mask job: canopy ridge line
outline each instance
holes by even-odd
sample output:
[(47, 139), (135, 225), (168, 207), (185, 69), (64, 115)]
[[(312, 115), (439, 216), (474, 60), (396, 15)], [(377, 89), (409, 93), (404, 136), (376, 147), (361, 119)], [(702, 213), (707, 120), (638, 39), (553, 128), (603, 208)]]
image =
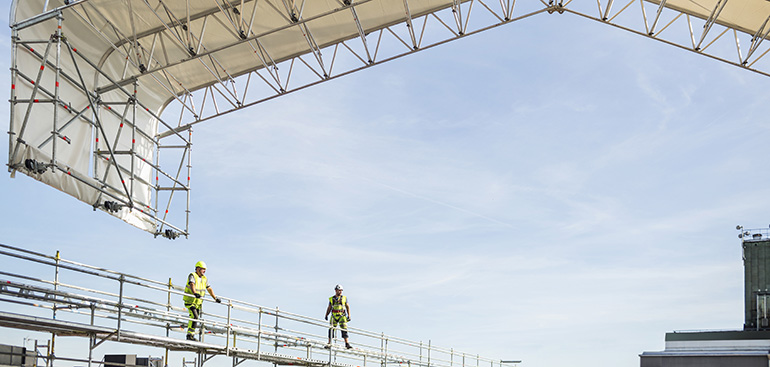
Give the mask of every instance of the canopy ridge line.
[(696, 51), (699, 50), (707, 35), (710, 31), (712, 27), (716, 22), (719, 16), (729, 0), (718, 0), (715, 6), (703, 27), (705, 28), (702, 33), (701, 38), (699, 42), (695, 48)]
[(412, 18), (411, 11), (409, 5), (408, 0), (403, 0), (406, 18), (406, 25), (408, 29), (410, 36), (412, 44), (412, 48), (416, 50), (419, 48), (416, 38)]

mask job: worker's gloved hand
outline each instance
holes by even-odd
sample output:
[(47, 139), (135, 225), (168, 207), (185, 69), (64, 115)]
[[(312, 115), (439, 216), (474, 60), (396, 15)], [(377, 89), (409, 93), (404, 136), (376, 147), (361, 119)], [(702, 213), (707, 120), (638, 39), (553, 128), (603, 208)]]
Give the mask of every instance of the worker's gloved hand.
[(202, 297), (199, 293), (195, 293), (195, 297), (197, 298), (201, 298)]
[(351, 320), (350, 316), (347, 316), (347, 321), (350, 322)]
[(221, 299), (220, 298), (216, 298), (216, 303), (221, 303)]
[(328, 315), (329, 314), (325, 315), (324, 319), (327, 320), (328, 320)]

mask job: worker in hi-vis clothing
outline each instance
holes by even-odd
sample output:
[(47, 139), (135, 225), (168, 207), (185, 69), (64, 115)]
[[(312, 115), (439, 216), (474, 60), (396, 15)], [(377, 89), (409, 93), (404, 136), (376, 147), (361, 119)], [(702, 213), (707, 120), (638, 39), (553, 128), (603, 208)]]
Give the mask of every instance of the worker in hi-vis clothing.
[(216, 297), (205, 275), (206, 269), (206, 264), (202, 261), (195, 263), (195, 271), (189, 274), (185, 290), (184, 303), (189, 312), (189, 317), (187, 333), (187, 340), (197, 341), (194, 335), (200, 323), (194, 321), (200, 318), (202, 308), (203, 298), (205, 295), (204, 290), (207, 290), (217, 303), (221, 303), (221, 299)]
[[(329, 298), (329, 302), (325, 316), (325, 320), (329, 320), (331, 325), (329, 329), (329, 341), (325, 348), (331, 348), (331, 341), (334, 336), (334, 328), (338, 326), (341, 328), (341, 333), (345, 342), (345, 346), (348, 350), (352, 348), (348, 341), (347, 322), (350, 321), (350, 308), (345, 295), (342, 295), (343, 287), (339, 284), (335, 286), (335, 295)], [(331, 320), (327, 319), (331, 311), (332, 316)]]

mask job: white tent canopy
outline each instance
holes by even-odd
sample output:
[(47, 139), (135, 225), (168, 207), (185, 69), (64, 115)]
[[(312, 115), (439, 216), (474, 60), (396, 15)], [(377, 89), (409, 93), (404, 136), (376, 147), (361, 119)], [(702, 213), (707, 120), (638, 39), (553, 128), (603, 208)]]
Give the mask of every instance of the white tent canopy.
[[(577, 14), (689, 49), (763, 74), (763, 42), (769, 35), (770, 2), (763, 0), (692, 0), (597, 2), (518, 0), (71, 0), (14, 0), (11, 7), (13, 53), (9, 170), (22, 172), (149, 232), (171, 238), (188, 233), (191, 125), (303, 88), (500, 25), (537, 15), (556, 12)], [(736, 61), (704, 51), (725, 34), (732, 30), (737, 45), (739, 35), (750, 40)], [(661, 33), (673, 23), (687, 21), (690, 35), (666, 40)], [(635, 27), (618, 23), (633, 8), (642, 9)]]

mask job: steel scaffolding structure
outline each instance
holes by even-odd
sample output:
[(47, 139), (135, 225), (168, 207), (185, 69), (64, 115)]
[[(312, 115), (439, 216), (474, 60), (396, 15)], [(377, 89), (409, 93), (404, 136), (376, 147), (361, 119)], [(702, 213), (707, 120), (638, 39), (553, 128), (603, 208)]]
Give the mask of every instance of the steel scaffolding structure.
[[(386, 366), (392, 364), (420, 367), (503, 367), (504, 362), (431, 345), (355, 328), (349, 328), (357, 346), (353, 349), (347, 349), (334, 343), (330, 349), (326, 349), (329, 324), (325, 321), (232, 299), (225, 299), (221, 306), (207, 300), (204, 314), (200, 320), (200, 341), (187, 341), (184, 337), (189, 318), (181, 303), (184, 288), (171, 282), (156, 281), (63, 259), (58, 252), (53, 257), (0, 243), (0, 257), (5, 264), (22, 262), (23, 274), (0, 270), (0, 327), (49, 332), (53, 335), (45, 358), (49, 367), (58, 359), (87, 363), (89, 367), (102, 363), (93, 359), (93, 351), (106, 341), (136, 344), (165, 349), (167, 367), (169, 351), (183, 351), (196, 353), (197, 367), (201, 367), (214, 356), (226, 356), (232, 359), (233, 366), (252, 360), (284, 365), (347, 367)], [(70, 358), (54, 353), (56, 336), (75, 336), (89, 338), (88, 358)], [(100, 287), (86, 286), (99, 283)]]
[[(156, 235), (172, 238), (189, 233), (192, 126), (271, 99), (471, 35), (542, 14), (570, 14), (606, 24), (766, 76), (770, 75), (767, 58), (770, 12), (762, 0), (730, 0), (742, 10), (728, 6), (728, 0), (693, 1), (691, 6), (676, 0), (577, 1), (513, 0), (193, 0), (179, 1), (157, 0), (127, 1), (117, 4), (96, 0), (29, 0), (11, 22), (13, 53), (8, 169), (12, 172), (19, 171), (66, 192), (95, 207)], [(751, 21), (735, 21), (739, 12), (754, 11)], [(82, 145), (90, 155), (68, 151)], [(80, 52), (97, 42), (103, 49)], [(14, 0), (11, 11), (23, 5)]]

